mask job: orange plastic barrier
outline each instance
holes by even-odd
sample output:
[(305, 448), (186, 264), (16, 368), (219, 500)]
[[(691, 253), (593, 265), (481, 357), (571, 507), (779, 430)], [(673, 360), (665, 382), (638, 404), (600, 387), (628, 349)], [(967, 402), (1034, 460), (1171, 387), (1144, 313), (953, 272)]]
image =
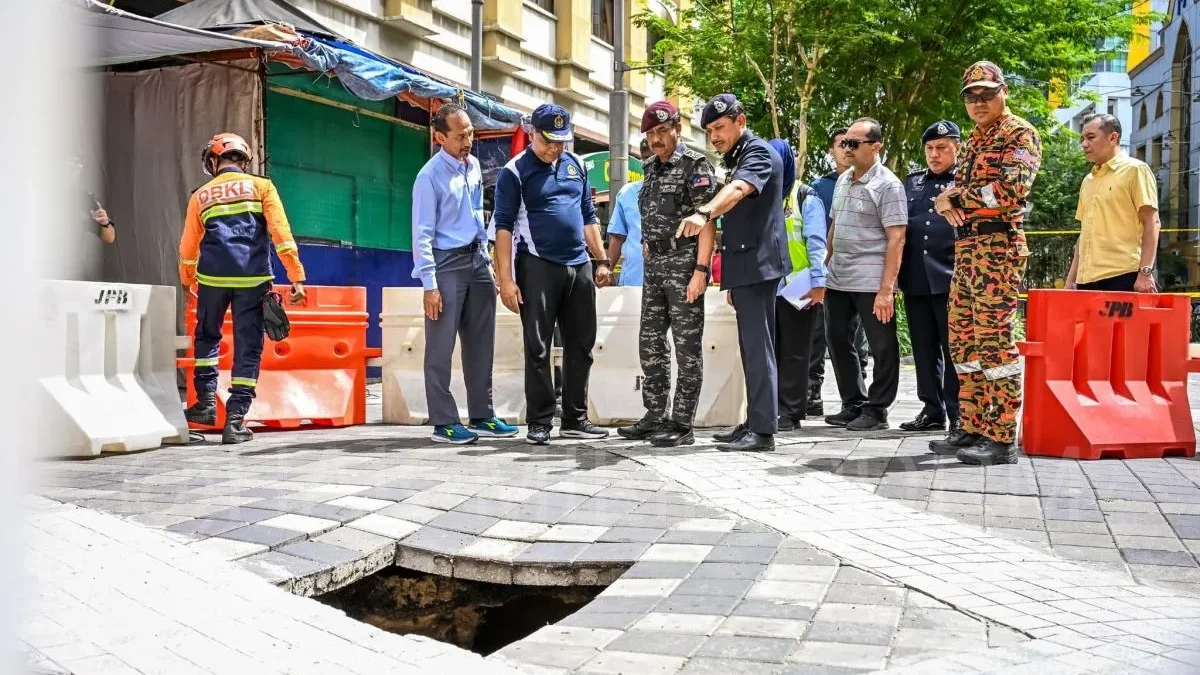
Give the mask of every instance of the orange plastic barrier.
[[(366, 391), (366, 359), (379, 356), (379, 350), (366, 347), (367, 316), (365, 287), (306, 286), (307, 297), (301, 304), (292, 304), (288, 299), (289, 286), (277, 285), (273, 289), (282, 295), (290, 323), (290, 337), (280, 342), (265, 340), (255, 399), (246, 420), (272, 427), (295, 428), (305, 424), (338, 427), (365, 423)], [(228, 396), (233, 356), (233, 330), (231, 314), (226, 313), (219, 353), (218, 417), (217, 429), (225, 424), (224, 401)], [(192, 376), (194, 369), (194, 348), (189, 348), (186, 358), (177, 359), (178, 366), (187, 370), (188, 406), (195, 402), (195, 394)], [(196, 323), (196, 300), (189, 293), (186, 318), (187, 335), (194, 335)], [(192, 423), (191, 428), (208, 428)]]
[(1030, 290), (1027, 308), (1027, 341), (1018, 346), (1026, 357), (1022, 441), (1025, 454), (1081, 459), (1162, 457), (1169, 455), (1195, 456), (1197, 448), (1187, 390), (1188, 370), (1197, 370), (1197, 362), (1189, 360), (1190, 298), (1181, 295), (1052, 290)]

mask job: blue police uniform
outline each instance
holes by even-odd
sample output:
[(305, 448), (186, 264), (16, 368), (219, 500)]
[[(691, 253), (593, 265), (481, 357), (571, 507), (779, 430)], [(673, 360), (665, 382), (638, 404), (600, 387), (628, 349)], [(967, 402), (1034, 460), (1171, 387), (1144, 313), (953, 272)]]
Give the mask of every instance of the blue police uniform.
[[(956, 425), (958, 417), (958, 382), (949, 350), (948, 327), (948, 297), (954, 262), (954, 228), (934, 208), (935, 199), (946, 189), (953, 186), (955, 167), (938, 175), (927, 169), (909, 174), (905, 182), (909, 216), (906, 239), (898, 281), (905, 304), (917, 378), (917, 393), (925, 408), (916, 419), (901, 425), (906, 430), (943, 429), (945, 419)], [(926, 130), (923, 143), (940, 138), (960, 138), (958, 127), (951, 122), (939, 121)]]
[[(722, 216), (722, 268), (721, 289), (730, 291), (735, 308), (748, 401), (748, 418), (745, 424), (716, 439), (737, 444), (749, 431), (768, 438), (753, 447), (729, 449), (773, 450), (773, 437), (778, 425), (778, 374), (774, 343), (776, 296), (780, 280), (791, 271), (783, 206), (784, 165), (779, 154), (768, 142), (746, 130), (723, 159), (731, 181), (742, 179), (755, 189), (755, 193), (743, 199)], [(731, 94), (720, 94), (707, 103), (702, 114), (702, 126), (706, 127), (721, 117), (741, 110), (741, 105)]]

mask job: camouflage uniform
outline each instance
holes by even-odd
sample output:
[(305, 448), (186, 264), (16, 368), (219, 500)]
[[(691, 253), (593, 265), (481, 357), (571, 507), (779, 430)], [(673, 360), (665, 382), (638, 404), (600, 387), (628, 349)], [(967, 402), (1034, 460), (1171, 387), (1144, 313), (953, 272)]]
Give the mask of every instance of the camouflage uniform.
[(965, 210), (965, 223), (955, 244), (955, 262), (949, 298), (949, 337), (951, 353), (960, 382), (959, 397), (963, 430), (1002, 443), (1015, 442), (1017, 415), (1021, 402), (1021, 374), (1014, 334), (1019, 292), (1029, 252), (1022, 226), (1025, 205), (1041, 161), (1041, 143), (1037, 131), (1024, 119), (1008, 113), (986, 129), (975, 128), (969, 137), (955, 177), (956, 187), (949, 190), (952, 205)]
[(645, 262), (640, 320), (639, 355), (643, 373), (643, 402), (648, 420), (662, 421), (667, 417), (670, 395), (671, 355), (666, 333), (671, 330), (678, 362), (678, 371), (674, 405), (670, 418), (681, 425), (691, 428), (702, 384), (703, 359), (702, 344), (705, 305), (703, 298), (688, 304), (686, 294), (696, 266), (698, 238), (674, 239), (681, 221), (715, 196), (717, 184), (714, 168), (702, 153), (686, 148), (681, 141), (669, 160), (663, 164), (656, 156), (644, 164), (643, 186), (639, 198), (643, 237), (647, 250)]

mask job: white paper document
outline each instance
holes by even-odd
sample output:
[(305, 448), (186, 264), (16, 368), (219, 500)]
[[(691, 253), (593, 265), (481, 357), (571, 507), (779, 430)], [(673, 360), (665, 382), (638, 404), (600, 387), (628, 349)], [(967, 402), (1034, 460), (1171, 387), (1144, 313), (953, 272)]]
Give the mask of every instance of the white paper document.
[(789, 275), (786, 279), (786, 284), (778, 294), (799, 310), (805, 309), (811, 302), (811, 298), (803, 297), (810, 292), (812, 288), (810, 269), (806, 267)]

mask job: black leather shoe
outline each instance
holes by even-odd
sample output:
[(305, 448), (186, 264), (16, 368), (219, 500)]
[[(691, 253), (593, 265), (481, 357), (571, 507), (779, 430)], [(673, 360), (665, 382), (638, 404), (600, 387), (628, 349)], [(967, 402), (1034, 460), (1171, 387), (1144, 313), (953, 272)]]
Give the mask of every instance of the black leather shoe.
[(952, 433), (955, 431), (960, 430), (962, 427), (961, 421), (956, 417), (949, 419), (949, 426), (948, 430)]
[(923, 431), (942, 430), (946, 428), (946, 424), (944, 420), (938, 419), (921, 412), (917, 417), (910, 421), (900, 424), (900, 429), (907, 431)]
[(200, 394), (195, 404), (185, 410), (185, 418), (187, 422), (210, 426), (216, 425), (217, 414), (215, 393)]
[(799, 422), (785, 415), (781, 415), (778, 419), (777, 424), (777, 430), (780, 432), (784, 432), (793, 431), (800, 427)]
[(748, 430), (735, 441), (724, 443), (717, 445), (717, 449), (721, 451), (732, 452), (767, 452), (774, 451), (775, 447), (773, 436), (769, 435), (759, 434)]
[(533, 424), (529, 424), (526, 440), (527, 443), (537, 445), (549, 445), (551, 428), (549, 425)]
[(956, 455), (957, 459), (966, 464), (975, 465), (1015, 464), (1018, 460), (1017, 447), (1012, 443), (1004, 443), (988, 439), (981, 443), (970, 447), (960, 449)]
[(835, 415), (825, 417), (825, 423), (832, 426), (839, 427), (845, 427), (860, 416), (861, 412), (861, 408), (845, 408)]
[(743, 435), (750, 432), (745, 423), (742, 423), (726, 431), (717, 433), (713, 437), (716, 442), (721, 443), (730, 443), (736, 441)]
[(813, 400), (811, 398), (806, 407), (806, 416), (811, 417), (820, 417), (824, 416), (824, 410), (823, 401), (819, 399)]
[(622, 437), (631, 440), (645, 440), (657, 434), (664, 429), (665, 426), (663, 422), (646, 418), (641, 418), (631, 426), (621, 427), (617, 428), (617, 434)]
[(979, 435), (963, 430), (961, 427), (950, 432), (945, 439), (930, 441), (928, 446), (931, 452), (940, 455), (954, 455), (961, 449), (973, 446), (978, 444), (984, 439)]
[(858, 417), (848, 423), (845, 428), (849, 431), (860, 432), (886, 430), (889, 426), (886, 417), (876, 412), (864, 410)]
[(682, 445), (690, 445), (695, 443), (694, 434), (692, 428), (678, 423), (678, 422), (671, 421), (664, 424), (659, 432), (650, 437), (650, 444), (656, 447), (674, 447)]

